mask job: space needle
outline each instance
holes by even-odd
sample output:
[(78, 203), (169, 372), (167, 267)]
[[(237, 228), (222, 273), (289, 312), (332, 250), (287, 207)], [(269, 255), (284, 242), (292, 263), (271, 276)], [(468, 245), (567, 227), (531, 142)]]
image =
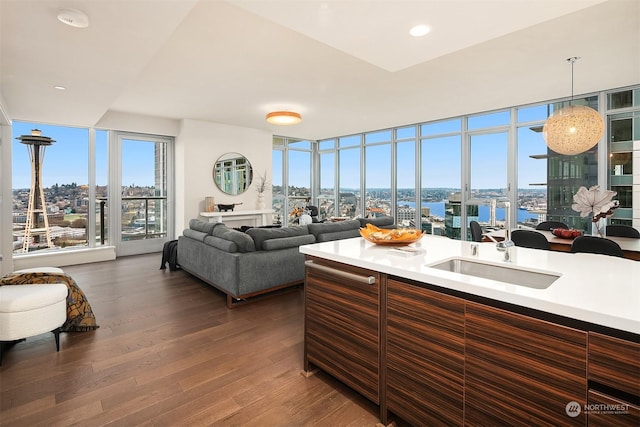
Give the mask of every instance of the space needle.
[[(40, 243), (40, 238), (43, 234), (46, 239), (47, 248), (53, 248), (54, 246), (51, 240), (50, 232), (43, 189), (42, 182), (42, 166), (46, 147), (51, 145), (56, 141), (49, 137), (42, 136), (40, 130), (34, 128), (29, 135), (24, 135), (15, 138), (27, 146), (29, 154), (31, 166), (31, 184), (29, 196), (22, 252), (28, 252), (33, 236), (33, 243)], [(41, 213), (43, 219), (44, 227), (41, 227), (40, 218)]]

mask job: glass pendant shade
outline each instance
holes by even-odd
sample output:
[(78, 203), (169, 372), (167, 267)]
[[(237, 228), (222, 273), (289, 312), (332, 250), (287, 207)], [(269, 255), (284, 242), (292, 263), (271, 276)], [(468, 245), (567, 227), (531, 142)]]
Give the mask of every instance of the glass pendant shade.
[(578, 105), (571, 105), (557, 111), (551, 116), (546, 121), (543, 128), (543, 136), (549, 149), (557, 153), (565, 155), (574, 155), (582, 153), (588, 150), (597, 144), (603, 136), (604, 130), (604, 123), (599, 113), (593, 109), (586, 106)]

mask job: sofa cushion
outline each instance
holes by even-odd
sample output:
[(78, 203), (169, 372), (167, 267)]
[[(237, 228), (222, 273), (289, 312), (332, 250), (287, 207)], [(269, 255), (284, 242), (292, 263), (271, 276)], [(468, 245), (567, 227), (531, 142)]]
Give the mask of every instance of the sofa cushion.
[(395, 222), (393, 216), (381, 216), (383, 217), (369, 218), (359, 218), (360, 224), (361, 227), (365, 227), (367, 223), (378, 227), (382, 228), (395, 227)]
[(239, 252), (252, 252), (256, 250), (256, 248), (253, 239), (246, 234), (232, 229), (223, 224), (218, 224), (213, 230), (212, 235), (219, 238), (230, 241), (236, 244)]
[(222, 225), (219, 223), (213, 223), (202, 221), (198, 219), (191, 219), (189, 222), (189, 229), (205, 233), (211, 236), (212, 230), (218, 225)]
[[(317, 242), (320, 242), (345, 238), (355, 237), (359, 236), (360, 222), (356, 219), (352, 220), (347, 220), (338, 222), (314, 223), (308, 225), (309, 232), (315, 236)], [(326, 233), (327, 237), (323, 237)], [(339, 234), (332, 234), (337, 233)]]
[(263, 243), (268, 240), (285, 238), (303, 235), (308, 235), (309, 233), (307, 226), (297, 226), (295, 227), (273, 228), (252, 228), (246, 231), (246, 234), (252, 238), (255, 245), (255, 250), (259, 251), (264, 250)]
[(186, 229), (183, 231), (183, 235), (190, 238), (203, 242), (205, 238), (206, 237), (210, 235), (206, 233), (192, 229)]
[(262, 242), (262, 247), (264, 251), (283, 249), (292, 247), (296, 247), (307, 244), (315, 243), (315, 237), (311, 234), (304, 235), (272, 239), (269, 239)]
[(322, 233), (318, 235), (318, 243), (324, 242), (344, 239), (356, 237), (360, 237), (359, 229), (352, 229), (348, 230), (326, 233)]
[(208, 245), (229, 253), (234, 253), (238, 252), (238, 246), (235, 242), (228, 240), (223, 239), (219, 237), (211, 236), (206, 236), (204, 239), (204, 244)]

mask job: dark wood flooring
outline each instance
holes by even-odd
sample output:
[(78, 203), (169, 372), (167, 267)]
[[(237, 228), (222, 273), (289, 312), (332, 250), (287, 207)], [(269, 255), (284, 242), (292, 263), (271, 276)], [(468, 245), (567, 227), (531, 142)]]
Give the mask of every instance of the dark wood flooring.
[(56, 353), (53, 335), (49, 333), (27, 339), (6, 349), (0, 373), (0, 426), (137, 426), (193, 426), (208, 425), (233, 426), (376, 426), (378, 407), (321, 372), (308, 378), (301, 375), (303, 358), (303, 293), (301, 289), (230, 310), (226, 308), (224, 295), (182, 271), (159, 270), (160, 253), (120, 258), (115, 261), (65, 267), (85, 292), (101, 327), (93, 332), (61, 334), (61, 351)]

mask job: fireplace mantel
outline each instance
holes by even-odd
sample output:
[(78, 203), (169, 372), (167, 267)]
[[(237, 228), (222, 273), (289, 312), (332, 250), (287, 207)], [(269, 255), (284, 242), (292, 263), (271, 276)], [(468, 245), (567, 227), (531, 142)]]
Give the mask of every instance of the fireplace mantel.
[(251, 221), (251, 223), (246, 225), (261, 226), (270, 224), (273, 222), (270, 218), (273, 212), (273, 209), (265, 209), (261, 210), (228, 211), (222, 212), (200, 212), (199, 216), (206, 218), (208, 222), (216, 222), (220, 223), (235, 222), (233, 223)]

